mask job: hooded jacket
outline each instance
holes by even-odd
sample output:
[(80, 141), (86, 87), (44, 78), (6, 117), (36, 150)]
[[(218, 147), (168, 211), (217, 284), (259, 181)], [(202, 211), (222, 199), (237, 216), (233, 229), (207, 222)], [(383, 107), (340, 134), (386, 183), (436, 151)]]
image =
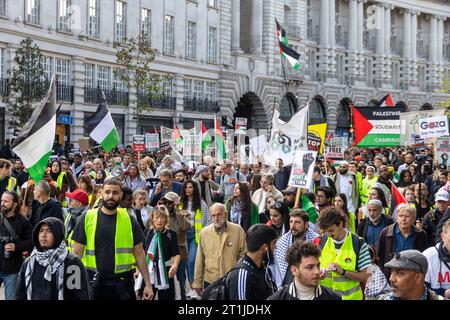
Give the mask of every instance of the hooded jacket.
[[(76, 256), (69, 252), (64, 261), (64, 300), (91, 300), (92, 296), (87, 273), (85, 268), (80, 259)], [(52, 278), (50, 282), (45, 279), (44, 275), (46, 268), (42, 266), (36, 261), (34, 266), (34, 270), (31, 277), (32, 285), (32, 300), (58, 300), (58, 291), (56, 283), (56, 273), (52, 275)], [(42, 251), (39, 241), (39, 230), (42, 225), (46, 224), (52, 232), (54, 237), (54, 244), (52, 249), (57, 248), (65, 238), (64, 224), (60, 219), (53, 217), (49, 217), (39, 222), (33, 230), (32, 238), (34, 246), (37, 250)], [(16, 300), (27, 300), (27, 290), (25, 282), (25, 275), (30, 256), (24, 262), (19, 273), (16, 288)]]
[(62, 223), (64, 220), (63, 212), (62, 208), (61, 203), (57, 201), (52, 198), (51, 197), (48, 201), (42, 204), (38, 202), (34, 202), (37, 204), (33, 206), (32, 213), (30, 219), (31, 225), (35, 226), (41, 221), (46, 218), (50, 217), (54, 217), (60, 219)]

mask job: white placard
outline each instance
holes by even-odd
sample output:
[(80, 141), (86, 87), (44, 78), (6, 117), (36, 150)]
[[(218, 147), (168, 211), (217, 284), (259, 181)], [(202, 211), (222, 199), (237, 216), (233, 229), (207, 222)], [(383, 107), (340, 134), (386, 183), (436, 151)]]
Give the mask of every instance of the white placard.
[(312, 182), (312, 178), (316, 159), (318, 153), (314, 151), (309, 151), (297, 150), (294, 156), (294, 160), (292, 166), (291, 174), (288, 185), (300, 188), (309, 189)]

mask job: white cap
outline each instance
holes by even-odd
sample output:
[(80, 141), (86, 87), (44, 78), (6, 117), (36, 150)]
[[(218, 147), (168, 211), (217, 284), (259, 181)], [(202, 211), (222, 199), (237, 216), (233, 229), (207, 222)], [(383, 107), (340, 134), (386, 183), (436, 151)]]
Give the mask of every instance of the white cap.
[(448, 192), (445, 189), (441, 188), (435, 195), (435, 201), (448, 201), (450, 200), (450, 196)]

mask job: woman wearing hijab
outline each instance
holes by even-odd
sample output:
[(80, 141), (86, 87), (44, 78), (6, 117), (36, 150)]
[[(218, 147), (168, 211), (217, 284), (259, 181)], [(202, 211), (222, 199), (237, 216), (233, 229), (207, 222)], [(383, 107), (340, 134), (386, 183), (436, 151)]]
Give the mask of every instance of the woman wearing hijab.
[(62, 171), (61, 167), (61, 163), (57, 160), (55, 160), (51, 162), (50, 171), (50, 176), (52, 180), (56, 182), (59, 192), (58, 198), (57, 200), (61, 203), (63, 207), (67, 207), (68, 203), (65, 198), (65, 193), (69, 191), (71, 185), (76, 185), (76, 183), (74, 180), (71, 184), (69, 180), (69, 175), (66, 174), (66, 172)]
[(106, 171), (102, 169), (96, 171), (96, 176), (94, 181), (94, 185), (100, 185), (104, 184), (105, 180), (107, 177)]
[[(37, 224), (33, 232), (32, 240), (35, 246), (30, 256), (24, 262), (19, 273), (16, 290), (16, 300), (91, 300), (92, 298), (87, 272), (83, 264), (79, 258), (68, 251), (66, 243), (64, 239), (65, 234), (63, 222), (57, 218), (51, 217), (43, 220)], [(78, 285), (74, 285), (74, 276), (80, 280), (75, 282)]]

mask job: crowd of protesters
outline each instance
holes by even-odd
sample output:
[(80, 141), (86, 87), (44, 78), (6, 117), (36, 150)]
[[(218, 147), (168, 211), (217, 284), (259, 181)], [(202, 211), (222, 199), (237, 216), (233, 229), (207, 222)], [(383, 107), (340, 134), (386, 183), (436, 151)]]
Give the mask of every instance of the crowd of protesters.
[[(219, 163), (207, 155), (201, 162), (183, 161), (170, 155), (137, 154), (115, 150), (109, 154), (86, 152), (51, 157), (44, 178), (36, 184), (30, 177), (21, 160), (6, 148), (0, 161), (0, 194), (1, 200), (0, 243), (0, 282), (5, 285), (5, 299), (92, 299), (97, 300), (120, 299), (212, 299), (212, 289), (223, 281), (230, 300), (341, 300), (381, 299), (386, 300), (437, 300), (450, 298), (450, 173), (445, 164), (438, 164), (430, 147), (415, 148), (394, 148), (348, 149), (342, 160), (317, 159), (310, 188), (299, 190), (289, 185), (291, 166), (285, 166), (282, 159), (277, 159), (275, 167), (266, 166), (263, 161), (247, 164), (229, 160)], [(399, 204), (395, 190), (402, 194), (407, 203)], [(71, 285), (72, 272), (78, 277), (75, 285)]]

